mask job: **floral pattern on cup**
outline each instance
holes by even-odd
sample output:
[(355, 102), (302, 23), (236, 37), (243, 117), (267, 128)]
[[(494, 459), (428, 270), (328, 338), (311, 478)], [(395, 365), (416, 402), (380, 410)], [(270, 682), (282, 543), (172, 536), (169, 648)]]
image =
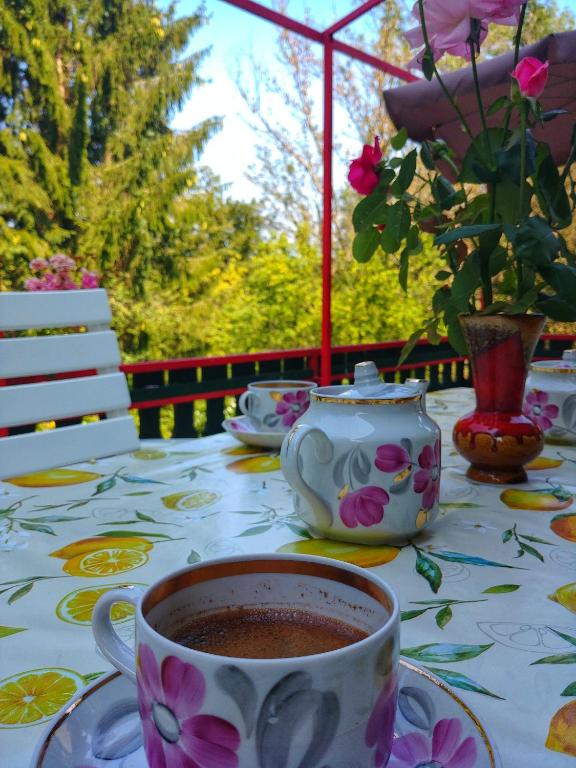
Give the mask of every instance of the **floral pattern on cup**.
[[(377, 447), (374, 463), (375, 467), (385, 473), (397, 473), (391, 491), (398, 493), (407, 490), (411, 474), (413, 473), (413, 486), (415, 492), (423, 495), (422, 502), (424, 510), (431, 510), (439, 500), (439, 495), (441, 464), (441, 445), (440, 440), (436, 440), (434, 446), (425, 445), (419, 455), (417, 463), (412, 460), (412, 444), (410, 440), (404, 439), (400, 445), (394, 444), (387, 444)], [(416, 466), (420, 467), (416, 472), (412, 472)]]
[(236, 728), (226, 720), (212, 715), (199, 714), (206, 695), (206, 686), (203, 674), (193, 665), (182, 661), (174, 656), (166, 656), (159, 667), (152, 649), (141, 643), (138, 655), (138, 699), (146, 754), (150, 768), (167, 768), (171, 766), (180, 766), (188, 768), (236, 768), (239, 763), (236, 752), (240, 743), (240, 736)]
[(533, 389), (526, 394), (523, 410), (523, 413), (534, 422), (545, 432), (551, 429), (553, 425), (553, 419), (557, 418), (559, 413), (558, 406), (549, 402), (549, 394), (543, 390)]
[(372, 710), (365, 733), (365, 742), (368, 747), (376, 747), (373, 763), (374, 768), (381, 768), (387, 765), (390, 756), (396, 711), (396, 704), (397, 696), (394, 688), (397, 684), (395, 676), (391, 676), (388, 682), (382, 689)]
[[(461, 720), (454, 718), (440, 720), (435, 724), (431, 739), (422, 733), (418, 732), (412, 732), (402, 736), (393, 742), (392, 754), (387, 768), (421, 768), (431, 766), (435, 768), (473, 768), (476, 763), (477, 755), (476, 741), (471, 736), (461, 741), (462, 729)], [(377, 768), (382, 764), (376, 763)]]
[(282, 424), (286, 427), (291, 427), (295, 422), (308, 408), (310, 403), (308, 390), (298, 390), (295, 392), (287, 392), (283, 394), (275, 409), (276, 414), (280, 415)]
[(389, 502), (390, 498), (388, 493), (382, 488), (375, 486), (367, 486), (355, 491), (347, 493), (341, 501), (339, 510), (341, 519), (346, 527), (354, 528), (360, 525), (368, 527), (380, 523), (384, 516), (385, 507)]

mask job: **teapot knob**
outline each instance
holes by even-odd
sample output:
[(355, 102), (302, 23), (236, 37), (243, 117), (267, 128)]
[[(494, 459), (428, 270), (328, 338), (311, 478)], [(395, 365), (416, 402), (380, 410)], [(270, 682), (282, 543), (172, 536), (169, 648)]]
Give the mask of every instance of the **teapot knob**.
[(356, 363), (354, 371), (354, 380), (355, 386), (359, 391), (367, 394), (375, 387), (379, 387), (383, 384), (380, 379), (377, 367), (373, 361), (365, 361), (367, 362)]
[(563, 351), (562, 356), (562, 361), (576, 362), (576, 349), (568, 349)]

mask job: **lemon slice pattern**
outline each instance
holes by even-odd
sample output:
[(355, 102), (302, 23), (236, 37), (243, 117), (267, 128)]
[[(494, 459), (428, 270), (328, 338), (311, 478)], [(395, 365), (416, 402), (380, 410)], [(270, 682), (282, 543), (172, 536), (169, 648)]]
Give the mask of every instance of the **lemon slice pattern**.
[(85, 679), (72, 670), (61, 668), (42, 668), (19, 673), (10, 677), (0, 680), (0, 728), (17, 728), (44, 723), (63, 707), (85, 684)]
[[(62, 598), (56, 608), (56, 614), (59, 619), (67, 623), (91, 627), (92, 617), (95, 604), (102, 595), (113, 589), (129, 586), (146, 586), (145, 584), (133, 582), (129, 585), (125, 583), (80, 588), (69, 593)], [(111, 621), (116, 624), (126, 622), (134, 617), (134, 608), (129, 602), (115, 603), (111, 610)]]

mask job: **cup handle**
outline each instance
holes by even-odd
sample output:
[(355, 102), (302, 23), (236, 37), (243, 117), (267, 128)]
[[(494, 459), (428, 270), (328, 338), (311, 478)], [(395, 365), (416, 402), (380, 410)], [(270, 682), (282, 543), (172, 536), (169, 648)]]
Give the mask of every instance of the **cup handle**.
[(92, 623), (93, 632), (97, 645), (104, 655), (117, 669), (128, 677), (132, 682), (136, 683), (135, 664), (135, 651), (122, 641), (116, 632), (111, 621), (110, 610), (115, 603), (122, 602), (127, 602), (137, 607), (144, 592), (142, 588), (135, 587), (125, 587), (112, 590), (101, 596), (94, 607)]
[(253, 415), (251, 412), (253, 405), (254, 399), (251, 392), (245, 390), (240, 396), (238, 400), (238, 405), (239, 409), (243, 414), (248, 416)]
[(325, 464), (332, 460), (334, 451), (332, 443), (323, 430), (304, 424), (296, 426), (283, 441), (281, 451), (281, 463), (284, 474), (288, 482), (309, 504), (314, 515), (317, 527), (323, 531), (332, 526), (332, 514), (329, 506), (324, 499), (315, 492), (303, 479), (298, 464), (300, 449), (303, 442), (310, 435), (314, 440), (316, 458), (319, 463)]

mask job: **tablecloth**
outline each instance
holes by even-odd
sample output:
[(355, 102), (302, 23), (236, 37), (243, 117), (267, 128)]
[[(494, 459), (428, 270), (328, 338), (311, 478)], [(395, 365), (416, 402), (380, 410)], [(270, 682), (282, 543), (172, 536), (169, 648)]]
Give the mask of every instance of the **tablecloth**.
[[(86, 684), (111, 669), (96, 649), (90, 626), (93, 604), (103, 591), (126, 583), (149, 584), (168, 572), (197, 561), (231, 554), (281, 551), (317, 553), (373, 568), (398, 592), (402, 610), (402, 655), (449, 683), (490, 732), (506, 768), (565, 768), (576, 765), (576, 448), (549, 445), (529, 469), (529, 482), (520, 486), (477, 485), (465, 478), (465, 464), (451, 444), (451, 428), (455, 418), (471, 408), (472, 391), (458, 388), (428, 396), (428, 412), (442, 426), (443, 456), (440, 517), (432, 527), (404, 547), (360, 547), (313, 538), (293, 511), (290, 488), (281, 474), (278, 452), (244, 446), (225, 434), (191, 440), (147, 441), (133, 453), (25, 476), (0, 484), (0, 766), (27, 767), (35, 744), (52, 715)], [(129, 607), (119, 604), (113, 617), (119, 633), (129, 639), (134, 629)]]

